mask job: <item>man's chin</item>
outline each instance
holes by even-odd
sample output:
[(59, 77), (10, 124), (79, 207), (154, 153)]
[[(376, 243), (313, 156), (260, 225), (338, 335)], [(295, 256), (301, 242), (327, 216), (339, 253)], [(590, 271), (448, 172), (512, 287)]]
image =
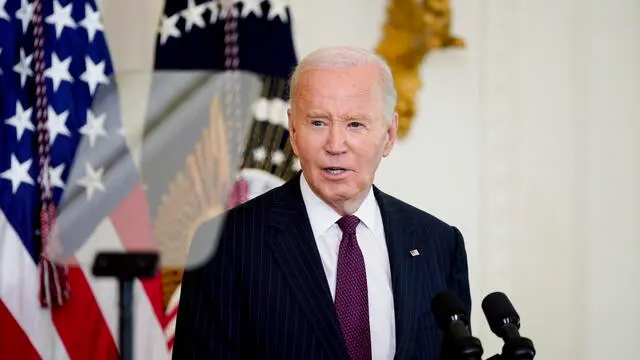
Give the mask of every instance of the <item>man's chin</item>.
[(358, 193), (353, 191), (331, 191), (326, 193), (325, 199), (329, 202), (336, 204), (341, 204), (355, 200), (357, 197)]

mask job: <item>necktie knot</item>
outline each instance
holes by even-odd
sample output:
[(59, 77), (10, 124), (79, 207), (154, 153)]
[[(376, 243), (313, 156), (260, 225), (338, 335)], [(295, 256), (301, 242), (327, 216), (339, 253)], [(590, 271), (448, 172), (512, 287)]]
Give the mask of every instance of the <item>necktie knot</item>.
[(337, 221), (337, 223), (343, 233), (344, 234), (348, 234), (352, 235), (356, 233), (355, 232), (356, 228), (360, 221), (360, 219), (354, 215), (346, 215), (348, 216), (344, 216)]

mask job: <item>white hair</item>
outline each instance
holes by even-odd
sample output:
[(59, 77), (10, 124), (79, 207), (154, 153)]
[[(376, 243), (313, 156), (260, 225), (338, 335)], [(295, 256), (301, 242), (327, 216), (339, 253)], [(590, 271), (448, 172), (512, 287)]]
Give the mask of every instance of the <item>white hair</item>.
[(308, 69), (344, 69), (370, 65), (374, 65), (379, 69), (381, 93), (383, 98), (383, 114), (386, 120), (390, 122), (396, 106), (397, 94), (394, 84), (391, 70), (386, 62), (379, 56), (362, 48), (343, 46), (321, 48), (312, 52), (302, 59), (291, 75), (289, 81), (289, 96), (293, 106), (294, 95), (296, 91), (299, 79), (302, 72)]

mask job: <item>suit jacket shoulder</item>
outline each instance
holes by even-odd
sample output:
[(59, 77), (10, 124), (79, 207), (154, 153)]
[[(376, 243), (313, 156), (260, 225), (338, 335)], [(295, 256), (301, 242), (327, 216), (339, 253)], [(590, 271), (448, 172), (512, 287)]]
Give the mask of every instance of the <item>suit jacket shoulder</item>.
[(383, 221), (393, 227), (385, 217), (391, 217), (392, 221), (396, 223), (395, 227), (399, 226), (408, 228), (415, 244), (416, 249), (428, 256), (429, 261), (436, 262), (429, 265), (429, 270), (438, 274), (440, 278), (446, 279), (446, 288), (456, 292), (464, 305), (470, 313), (471, 309), (471, 303), (468, 274), (468, 264), (464, 238), (461, 232), (457, 227), (446, 222), (432, 214), (407, 203), (395, 197), (385, 193), (375, 186), (374, 191), (382, 212)]
[(382, 191), (378, 188), (374, 187), (376, 197), (381, 208), (382, 216), (387, 216), (391, 213), (398, 213), (400, 218), (404, 218), (408, 225), (415, 228), (420, 231), (425, 232), (429, 235), (436, 235), (435, 239), (443, 245), (454, 246), (459, 246), (458, 242), (463, 241), (461, 233), (457, 227), (446, 222), (432, 214), (424, 210), (418, 208)]
[[(263, 221), (273, 200), (274, 193), (281, 191), (280, 187), (277, 187), (224, 212), (202, 223), (196, 230), (189, 248), (187, 264), (189, 268), (198, 268), (206, 265), (219, 250), (220, 241), (224, 239), (226, 234), (229, 230), (237, 225), (236, 222), (242, 219), (250, 218), (254, 221)], [(248, 235), (256, 229), (251, 226), (246, 226), (242, 228)], [(244, 236), (239, 239), (245, 239), (250, 236)]]

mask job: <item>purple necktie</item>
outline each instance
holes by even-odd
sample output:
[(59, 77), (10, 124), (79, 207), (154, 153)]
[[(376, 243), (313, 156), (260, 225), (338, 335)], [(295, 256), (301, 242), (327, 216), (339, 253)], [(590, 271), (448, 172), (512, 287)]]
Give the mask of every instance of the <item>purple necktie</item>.
[(356, 233), (356, 228), (360, 220), (355, 216), (351, 215), (342, 217), (337, 223), (343, 233), (338, 256), (335, 301), (336, 310), (347, 348), (351, 360), (371, 360), (371, 342), (369, 318), (367, 282), (364, 259), (357, 242)]

